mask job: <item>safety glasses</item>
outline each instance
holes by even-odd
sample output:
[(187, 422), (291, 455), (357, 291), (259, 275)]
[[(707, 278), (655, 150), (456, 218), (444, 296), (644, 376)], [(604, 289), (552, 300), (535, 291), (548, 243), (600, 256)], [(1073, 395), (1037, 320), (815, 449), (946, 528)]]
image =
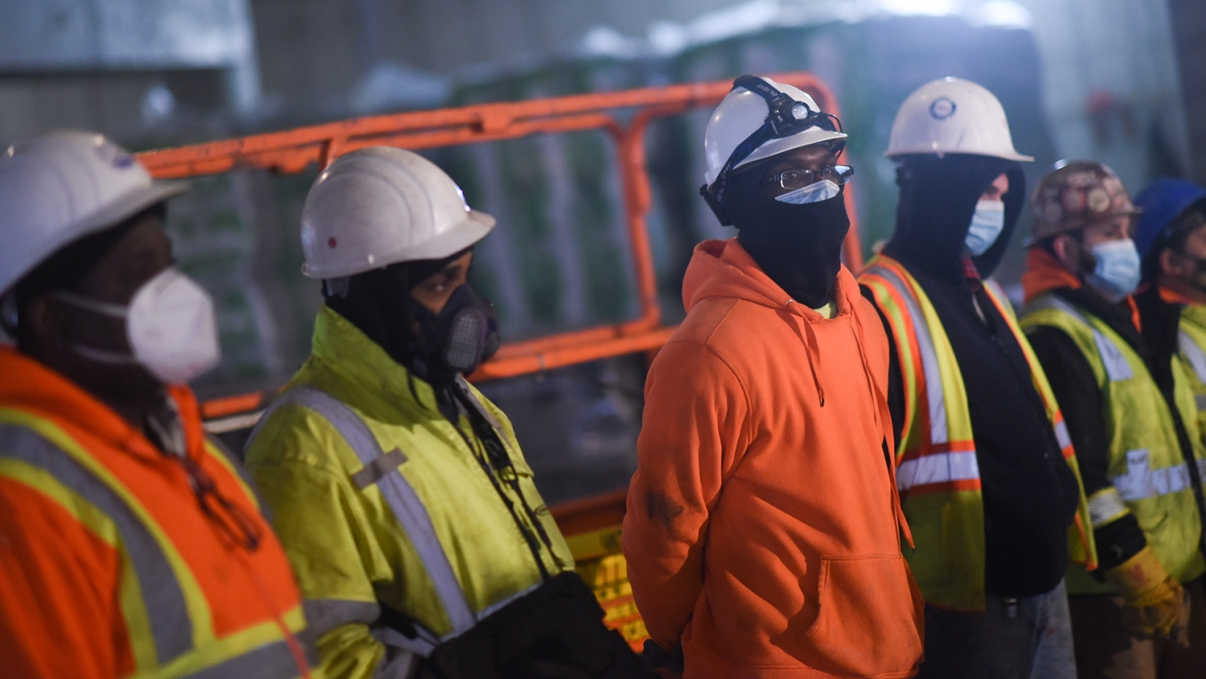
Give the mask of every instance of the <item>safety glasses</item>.
[(762, 180), (763, 184), (770, 186), (779, 186), (784, 189), (793, 190), (805, 187), (818, 181), (825, 180), (831, 181), (841, 187), (848, 182), (854, 173), (854, 168), (847, 165), (837, 165), (825, 167), (819, 170), (807, 169), (789, 169), (767, 176)]

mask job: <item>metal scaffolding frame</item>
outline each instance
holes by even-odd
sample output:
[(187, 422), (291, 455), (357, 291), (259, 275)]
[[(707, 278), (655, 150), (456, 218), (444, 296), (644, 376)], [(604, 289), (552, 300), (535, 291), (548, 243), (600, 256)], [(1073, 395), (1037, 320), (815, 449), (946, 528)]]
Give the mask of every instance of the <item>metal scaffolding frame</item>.
[[(676, 328), (662, 325), (653, 258), (645, 219), (653, 202), (645, 160), (645, 131), (652, 120), (716, 104), (732, 89), (731, 81), (717, 81), (513, 102), (495, 103), (361, 118), (244, 137), (139, 153), (139, 159), (156, 178), (186, 178), (244, 169), (268, 169), (282, 174), (297, 173), (312, 165), (326, 166), (341, 154), (371, 146), (386, 145), (415, 150), (519, 138), (537, 134), (554, 134), (594, 130), (605, 130), (617, 146), (628, 233), (639, 298), (639, 317), (627, 321), (506, 344), (469, 378), (476, 381), (514, 377), (631, 353), (654, 351), (663, 346)], [(839, 105), (827, 85), (809, 72), (790, 72), (770, 75), (777, 82), (793, 85), (811, 94), (822, 109), (840, 117)], [(232, 416), (260, 409), (270, 394), (256, 392), (208, 401), (202, 407), (206, 419)], [(851, 269), (861, 270), (862, 260), (853, 195), (845, 194), (851, 225), (842, 253)], [(615, 116), (619, 111), (631, 112), (625, 124)]]

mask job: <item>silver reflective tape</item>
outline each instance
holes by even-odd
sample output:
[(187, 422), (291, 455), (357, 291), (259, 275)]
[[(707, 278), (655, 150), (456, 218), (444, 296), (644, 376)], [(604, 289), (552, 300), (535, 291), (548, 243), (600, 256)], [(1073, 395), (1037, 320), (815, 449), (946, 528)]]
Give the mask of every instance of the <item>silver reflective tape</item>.
[(353, 623), (373, 624), (381, 615), (381, 607), (375, 602), (332, 599), (308, 599), (303, 602), (303, 609), (308, 628), (316, 637), (342, 625)]
[(1206, 394), (1199, 394), (1195, 396), (1195, 402), (1196, 406), (1199, 411), (1206, 410)]
[(1149, 451), (1144, 448), (1126, 452), (1127, 472), (1112, 478), (1113, 484), (1125, 501), (1136, 501), (1163, 495), (1178, 493), (1190, 487), (1189, 468), (1184, 464), (1154, 470), (1150, 468), (1149, 462), (1150, 458)]
[(908, 313), (912, 319), (926, 383), (926, 392), (925, 397), (929, 405), (930, 435), (930, 444), (941, 444), (949, 442), (949, 435), (945, 405), (945, 399), (939, 364), (931, 335), (925, 316), (907, 284), (893, 272), (883, 267), (875, 266), (866, 273), (878, 275), (887, 281), (905, 302)]
[(1088, 505), (1092, 527), (1096, 529), (1109, 523), (1130, 512), (1118, 490), (1114, 488), (1106, 488), (1094, 494), (1088, 501)]
[(287, 642), (282, 640), (266, 644), (230, 659), (192, 674), (185, 675), (182, 679), (225, 679), (244, 678), (267, 679), (293, 679), (301, 675), (301, 670)]
[(375, 459), (351, 477), (358, 488), (362, 490), (377, 482), (386, 475), (392, 472), (406, 462), (407, 458), (400, 450), (396, 449)]
[(31, 429), (13, 424), (0, 424), (0, 456), (21, 461), (45, 471), (62, 484), (98, 508), (114, 523), (120, 535), (121, 547), (128, 555), (137, 578), (147, 612), (159, 664), (164, 665), (192, 648), (193, 628), (181, 587), (164, 552), (147, 527), (117, 492), (69, 454)]
[(1053, 294), (1045, 296), (1045, 302), (1033, 306), (1035, 310), (1046, 307), (1062, 311), (1088, 327), (1092, 332), (1095, 344), (1106, 371), (1108, 380), (1112, 382), (1133, 379), (1133, 371), (1119, 347), (1091, 324), (1079, 311), (1062, 299)]
[(1072, 443), (1066, 421), (1060, 420), (1054, 427), (1055, 432), (1058, 444), (1062, 450), (1072, 445)]
[(424, 658), (429, 657), (439, 644), (440, 640), (421, 636), (411, 638), (392, 628), (385, 627), (373, 628), (372, 634), (375, 639), (386, 646), (403, 650)]
[[(476, 620), (462, 590), (425, 507), (415, 491), (396, 467), (377, 481), (377, 487), (409, 538), (425, 568), (452, 624), (454, 634), (458, 634), (474, 626)], [(327, 393), (312, 387), (295, 387), (285, 392), (270, 406), (261, 423), (267, 422), (271, 414), (278, 408), (288, 404), (303, 406), (319, 414), (330, 422), (353, 450), (365, 468), (384, 454), (375, 436), (361, 417), (345, 404)], [(258, 426), (251, 436), (258, 435)]]
[[(1190, 364), (1200, 383), (1206, 384), (1206, 353), (1193, 339), (1186, 331), (1180, 330), (1178, 338), (1179, 348), (1182, 354)], [(1199, 403), (1199, 409), (1203, 408)]]
[(897, 473), (899, 491), (906, 491), (917, 486), (958, 481), (980, 479), (978, 464), (975, 451), (963, 451), (928, 455), (908, 460), (899, 465)]
[(1093, 336), (1106, 371), (1109, 381), (1114, 382), (1128, 380), (1134, 377), (1133, 371), (1118, 345), (1109, 339), (1102, 333), (1094, 328)]

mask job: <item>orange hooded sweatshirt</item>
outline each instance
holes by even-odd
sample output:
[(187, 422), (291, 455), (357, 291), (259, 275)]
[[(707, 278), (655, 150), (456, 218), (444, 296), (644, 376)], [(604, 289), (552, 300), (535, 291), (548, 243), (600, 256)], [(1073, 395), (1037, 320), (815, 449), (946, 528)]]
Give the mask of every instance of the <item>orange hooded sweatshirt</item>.
[(908, 536), (886, 451), (894, 448), (886, 397), (888, 344), (875, 309), (861, 296), (853, 276), (843, 266), (834, 291), (836, 314), (829, 320), (789, 299), (735, 240), (705, 242), (697, 246), (684, 281), (685, 321), (653, 362), (647, 381), (643, 429), (638, 442), (639, 465), (630, 487), (622, 541), (634, 597), (654, 641), (667, 650), (682, 644), (686, 679), (705, 677), (743, 678), (911, 677), (922, 657), (922, 599), (900, 549), (901, 530)]

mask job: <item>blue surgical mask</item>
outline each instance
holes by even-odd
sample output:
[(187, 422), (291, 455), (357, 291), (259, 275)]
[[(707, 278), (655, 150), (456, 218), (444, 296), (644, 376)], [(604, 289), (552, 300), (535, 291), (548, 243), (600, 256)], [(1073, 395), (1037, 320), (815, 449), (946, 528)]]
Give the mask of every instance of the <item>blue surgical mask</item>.
[(797, 205), (815, 203), (834, 198), (840, 193), (841, 187), (833, 181), (827, 180), (821, 180), (775, 197), (775, 201)]
[(1004, 203), (1000, 201), (988, 201), (982, 200), (977, 203), (965, 241), (966, 249), (974, 256), (980, 256), (990, 248), (996, 241), (1003, 229), (1005, 220), (1004, 209)]
[(1091, 250), (1096, 260), (1094, 272), (1086, 276), (1086, 282), (1112, 302), (1118, 302), (1134, 291), (1140, 282), (1141, 274), (1141, 260), (1134, 243), (1131, 239), (1107, 241), (1094, 246)]

